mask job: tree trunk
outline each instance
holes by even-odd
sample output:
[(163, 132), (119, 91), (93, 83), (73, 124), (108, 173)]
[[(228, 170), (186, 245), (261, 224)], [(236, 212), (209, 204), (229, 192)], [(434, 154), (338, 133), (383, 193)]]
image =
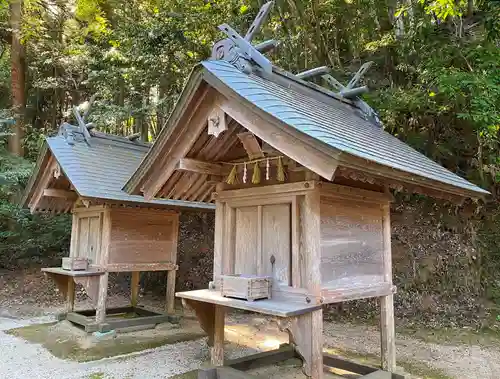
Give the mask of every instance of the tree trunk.
[(149, 102), (150, 87), (148, 86), (145, 90), (143, 95), (142, 104), (141, 120), (142, 120), (140, 128), (141, 139), (144, 143), (149, 141), (149, 126), (145, 113), (148, 108)]
[(163, 127), (167, 117), (166, 112), (165, 98), (167, 94), (168, 88), (168, 80), (166, 79), (166, 75), (163, 75), (160, 80), (159, 89), (158, 99), (160, 103), (156, 110), (157, 120), (157, 130), (158, 134)]
[[(118, 79), (118, 84), (119, 90), (117, 98), (117, 104), (120, 108), (120, 115), (123, 111), (125, 99), (125, 84), (124, 79), (120, 76)], [(126, 126), (123, 126), (123, 121), (122, 117), (119, 116), (117, 120), (116, 121), (116, 129), (115, 133), (118, 134), (126, 135)]]
[(467, 17), (471, 18), (472, 16), (473, 18), (474, 8), (474, 0), (468, 0), (467, 5)]
[(10, 22), (12, 30), (11, 61), (11, 80), (12, 102), (12, 107), (14, 114), (15, 124), (13, 134), (9, 140), (9, 149), (14, 155), (23, 156), (22, 140), (24, 132), (24, 121), (26, 100), (25, 97), (25, 63), (24, 48), (21, 42), (21, 28), (22, 6), (22, 0), (11, 0), (10, 5)]

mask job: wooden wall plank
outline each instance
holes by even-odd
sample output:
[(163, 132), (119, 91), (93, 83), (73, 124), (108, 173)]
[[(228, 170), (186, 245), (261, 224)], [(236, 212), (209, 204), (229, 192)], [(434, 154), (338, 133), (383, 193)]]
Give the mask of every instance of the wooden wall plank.
[(177, 226), (178, 214), (167, 211), (156, 210), (144, 208), (113, 208), (111, 211), (111, 231), (108, 264), (145, 264), (174, 262), (177, 249), (177, 245), (178, 227)]
[(339, 198), (321, 197), (321, 262), (322, 284), (323, 288), (342, 290), (359, 287), (382, 284), (384, 280), (382, 216), (380, 204), (370, 203), (354, 200), (347, 202)]
[(258, 229), (258, 207), (254, 206), (255, 207), (244, 207), (236, 208), (236, 217), (235, 222), (236, 226), (236, 237), (234, 265), (234, 274), (243, 274), (256, 275), (257, 273)]

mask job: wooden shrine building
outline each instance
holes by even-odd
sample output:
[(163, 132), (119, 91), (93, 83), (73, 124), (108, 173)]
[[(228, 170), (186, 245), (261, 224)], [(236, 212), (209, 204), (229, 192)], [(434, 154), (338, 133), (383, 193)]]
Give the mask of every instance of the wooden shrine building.
[[(166, 313), (174, 313), (174, 305), (179, 209), (214, 209), (213, 205), (206, 202), (189, 202), (178, 198), (174, 200), (146, 200), (141, 196), (129, 195), (121, 189), (151, 147), (136, 140), (106, 134), (93, 130), (86, 130), (87, 138), (79, 127), (63, 123), (58, 136), (46, 138), (22, 201), (33, 212), (71, 212), (73, 216), (69, 258), (75, 262), (85, 261), (84, 270), (68, 270), (61, 267), (42, 269), (53, 278), (67, 298), (67, 319), (76, 323), (84, 325), (87, 331), (112, 329), (122, 324), (114, 324), (106, 316), (106, 301), (109, 272), (132, 272), (131, 295), (131, 307), (136, 308), (140, 271), (167, 271)], [(74, 294), (75, 282), (84, 286), (96, 309), (94, 317), (92, 312), (74, 313)], [(138, 310), (146, 315), (146, 321), (153, 324), (164, 321), (165, 317)], [(118, 312), (108, 309), (108, 315)]]
[[(212, 344), (211, 357), (213, 365), (223, 366), (224, 316), (226, 308), (243, 309), (278, 317), (282, 328), (289, 331), (291, 341), (303, 359), (305, 376), (317, 379), (323, 376), (322, 330), (323, 316), (322, 305), (357, 299), (380, 298), (382, 354), (383, 368), (393, 372), (396, 363), (391, 260), (390, 189), (403, 190), (454, 200), (482, 197), (489, 193), (447, 170), (383, 130), (374, 111), (359, 98), (365, 87), (357, 87), (362, 71), (345, 87), (328, 74), (324, 68), (294, 75), (275, 66), (261, 53), (274, 43), (270, 40), (253, 47), (250, 42), (269, 9), (269, 3), (264, 6), (246, 36), (242, 37), (227, 24), (219, 27), (229, 37), (215, 44), (211, 60), (202, 62), (195, 67), (166, 126), (149, 152), (124, 188), (130, 193), (145, 196), (146, 200), (186, 198), (193, 193), (213, 193), (200, 201), (216, 204), (214, 274), (210, 289), (177, 293), (195, 311)], [(247, 280), (271, 277), (271, 297), (266, 299), (250, 301), (224, 296), (223, 282), (230, 274)], [(322, 87), (309, 81), (319, 72), (331, 87)]]

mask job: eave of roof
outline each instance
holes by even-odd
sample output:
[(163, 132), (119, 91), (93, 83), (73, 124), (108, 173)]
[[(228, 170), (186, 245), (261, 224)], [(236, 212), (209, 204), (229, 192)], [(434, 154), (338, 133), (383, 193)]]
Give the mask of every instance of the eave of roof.
[(22, 205), (26, 206), (30, 199), (36, 186), (39, 177), (44, 169), (43, 163), (50, 154), (54, 156), (62, 171), (74, 188), (76, 193), (83, 198), (98, 199), (104, 202), (131, 204), (142, 204), (152, 207), (158, 207), (188, 209), (200, 209), (213, 210), (216, 206), (208, 203), (174, 200), (153, 199), (149, 201), (138, 195), (130, 195), (122, 190), (123, 184), (129, 177), (138, 161), (144, 157), (149, 149), (147, 145), (131, 142), (117, 136), (112, 136), (101, 133), (95, 133), (92, 138), (90, 147), (84, 142), (77, 142), (73, 145), (69, 145), (63, 136), (46, 138), (40, 153), (38, 160), (23, 197)]

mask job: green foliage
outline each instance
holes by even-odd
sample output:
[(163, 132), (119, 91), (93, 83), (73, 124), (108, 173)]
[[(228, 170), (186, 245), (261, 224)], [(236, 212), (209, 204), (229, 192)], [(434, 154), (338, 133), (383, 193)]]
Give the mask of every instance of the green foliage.
[(1, 141), (0, 148), (0, 268), (12, 268), (20, 264), (29, 265), (43, 262), (58, 255), (62, 249), (68, 250), (70, 223), (67, 216), (31, 215), (28, 210), (20, 208), (14, 201), (21, 193), (32, 171), (33, 164), (22, 158), (13, 156), (5, 149), (5, 139), (10, 133), (4, 128), (0, 134)]

